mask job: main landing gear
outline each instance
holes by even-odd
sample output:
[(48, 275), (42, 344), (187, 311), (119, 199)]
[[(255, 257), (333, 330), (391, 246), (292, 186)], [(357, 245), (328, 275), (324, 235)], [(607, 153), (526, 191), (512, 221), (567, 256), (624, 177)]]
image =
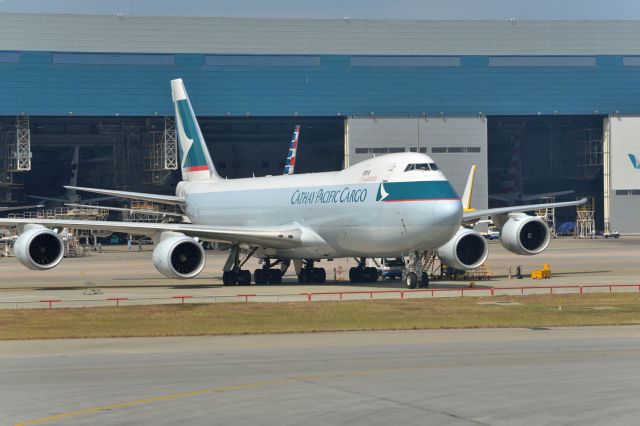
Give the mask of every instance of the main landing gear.
[(277, 265), (282, 261), (277, 261), (273, 264), (271, 264), (271, 259), (267, 258), (264, 261), (263, 268), (254, 270), (254, 278), (255, 284), (259, 285), (270, 284), (282, 284), (282, 277), (286, 271), (288, 263), (284, 269), (273, 268)]
[[(423, 271), (423, 252), (414, 251), (409, 256), (409, 261), (406, 266), (407, 272), (404, 281), (406, 287), (410, 289), (421, 288), (428, 288), (429, 284), (429, 278), (427, 273)], [(420, 277), (420, 280), (417, 278)]]
[(298, 282), (302, 284), (310, 284), (308, 283), (322, 284), (326, 282), (326, 272), (324, 268), (318, 268), (314, 267), (314, 260), (303, 260), (303, 266), (300, 270), (298, 276)]
[(378, 280), (378, 272), (377, 268), (373, 267), (365, 267), (366, 258), (361, 258), (359, 259), (355, 259), (358, 263), (358, 267), (351, 267), (349, 271), (349, 278), (352, 283), (375, 282)]
[(229, 256), (226, 263), (225, 263), (223, 275), (223, 285), (227, 286), (230, 285), (250, 285), (252, 280), (251, 273), (249, 270), (243, 270), (242, 267), (249, 259), (255, 251), (255, 249), (248, 253), (244, 259), (245, 260), (240, 261), (240, 251), (238, 245), (231, 248)]

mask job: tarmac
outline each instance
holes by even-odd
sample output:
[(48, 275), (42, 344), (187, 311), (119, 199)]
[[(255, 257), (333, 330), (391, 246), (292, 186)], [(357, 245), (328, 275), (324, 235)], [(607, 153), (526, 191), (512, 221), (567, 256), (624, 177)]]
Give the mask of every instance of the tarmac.
[[(50, 271), (31, 271), (18, 264), (15, 258), (0, 258), (0, 302), (19, 302), (47, 300), (84, 300), (118, 298), (149, 298), (149, 303), (154, 303), (153, 298), (172, 298), (176, 296), (209, 297), (233, 296), (240, 294), (282, 295), (315, 292), (337, 292), (405, 289), (400, 280), (353, 284), (348, 281), (348, 269), (356, 264), (353, 259), (340, 259), (319, 264), (327, 269), (328, 283), (321, 285), (299, 285), (291, 267), (281, 286), (260, 285), (224, 287), (221, 281), (222, 267), (226, 259), (226, 253), (208, 251), (206, 268), (198, 277), (188, 280), (167, 279), (154, 269), (151, 260), (152, 246), (143, 246), (143, 252), (134, 251), (128, 252), (126, 246), (104, 246), (103, 253), (93, 252), (88, 257), (63, 259), (60, 265)], [(568, 237), (554, 238), (545, 252), (536, 256), (520, 256), (507, 252), (498, 241), (490, 241), (489, 246), (490, 253), (487, 264), (493, 278), (489, 281), (474, 281), (477, 288), (487, 287), (506, 288), (524, 286), (555, 286), (609, 284), (640, 284), (640, 236), (624, 236), (619, 239), (575, 239)], [(540, 269), (544, 263), (550, 264), (553, 278), (546, 280), (532, 280), (527, 274), (533, 269)], [(430, 288), (443, 289), (468, 288), (470, 281), (432, 281)], [(519, 264), (526, 278), (520, 279), (508, 278), (509, 270), (514, 274)], [(254, 258), (245, 266), (252, 271), (259, 266)]]
[(0, 343), (0, 425), (121, 425), (142, 424), (165, 425), (185, 424), (372, 425), (637, 425), (640, 417), (640, 326), (534, 329), (399, 331), (198, 337), (14, 341)]

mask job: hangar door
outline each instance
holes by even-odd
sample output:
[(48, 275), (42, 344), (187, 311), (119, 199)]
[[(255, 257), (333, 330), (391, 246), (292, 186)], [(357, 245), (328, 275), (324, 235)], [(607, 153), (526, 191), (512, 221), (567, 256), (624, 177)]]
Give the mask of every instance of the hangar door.
[(469, 173), (470, 167), (474, 164), (478, 166), (475, 178), (472, 205), (476, 208), (487, 208), (488, 187), (487, 178), (487, 126), (485, 117), (404, 118), (355, 118), (347, 119), (345, 137), (345, 167), (376, 156), (398, 152), (421, 152), (429, 155), (436, 161), (461, 197)]
[(640, 233), (640, 222), (637, 217), (640, 210), (640, 117), (624, 116), (626, 117), (608, 117), (610, 152), (609, 156), (610, 172), (610, 207), (611, 227), (621, 233)]

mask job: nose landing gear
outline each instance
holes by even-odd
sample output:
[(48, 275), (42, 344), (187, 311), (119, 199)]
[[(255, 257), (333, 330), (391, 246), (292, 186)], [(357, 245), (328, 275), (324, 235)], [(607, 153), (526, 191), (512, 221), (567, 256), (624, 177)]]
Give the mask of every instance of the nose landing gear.
[(428, 288), (429, 284), (429, 278), (427, 273), (423, 271), (423, 260), (424, 256), (422, 252), (416, 251), (409, 254), (409, 261), (406, 266), (407, 273), (404, 279), (404, 282), (407, 288), (411, 289), (420, 288)]

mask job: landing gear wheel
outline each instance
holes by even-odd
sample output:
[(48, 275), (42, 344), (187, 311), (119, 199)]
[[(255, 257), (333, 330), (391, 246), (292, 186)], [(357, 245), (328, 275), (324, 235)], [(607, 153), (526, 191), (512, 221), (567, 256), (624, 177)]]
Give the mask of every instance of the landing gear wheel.
[(265, 272), (263, 269), (256, 269), (254, 272), (254, 280), (256, 285), (260, 285), (267, 284), (267, 280)]
[(227, 286), (228, 285), (237, 285), (238, 283), (238, 274), (234, 271), (226, 271), (224, 272), (223, 273), (223, 285)]
[(365, 280), (365, 272), (363, 268), (355, 267), (351, 267), (349, 271), (349, 277), (351, 282), (353, 283), (357, 283), (364, 282)]
[(364, 269), (364, 281), (369, 282), (376, 282), (378, 279), (378, 270), (374, 267), (368, 267)]
[(282, 282), (282, 274), (280, 270), (278, 269), (269, 269), (268, 272), (268, 280), (269, 284), (281, 284)]
[(298, 277), (298, 282), (302, 284), (307, 284), (311, 282), (312, 278), (312, 274), (310, 270), (306, 269), (302, 269), (299, 274)]
[(418, 281), (417, 276), (415, 273), (411, 272), (406, 275), (405, 281), (406, 287), (410, 289), (414, 289), (417, 287)]
[(314, 283), (323, 284), (326, 282), (326, 272), (324, 268), (313, 268), (313, 278), (312, 280)]
[(421, 282), (421, 287), (424, 288), (428, 288), (429, 286), (429, 277), (427, 273), (425, 272), (422, 273)]
[(237, 283), (239, 285), (250, 285), (252, 280), (251, 274), (249, 270), (241, 270), (238, 276), (238, 280)]

